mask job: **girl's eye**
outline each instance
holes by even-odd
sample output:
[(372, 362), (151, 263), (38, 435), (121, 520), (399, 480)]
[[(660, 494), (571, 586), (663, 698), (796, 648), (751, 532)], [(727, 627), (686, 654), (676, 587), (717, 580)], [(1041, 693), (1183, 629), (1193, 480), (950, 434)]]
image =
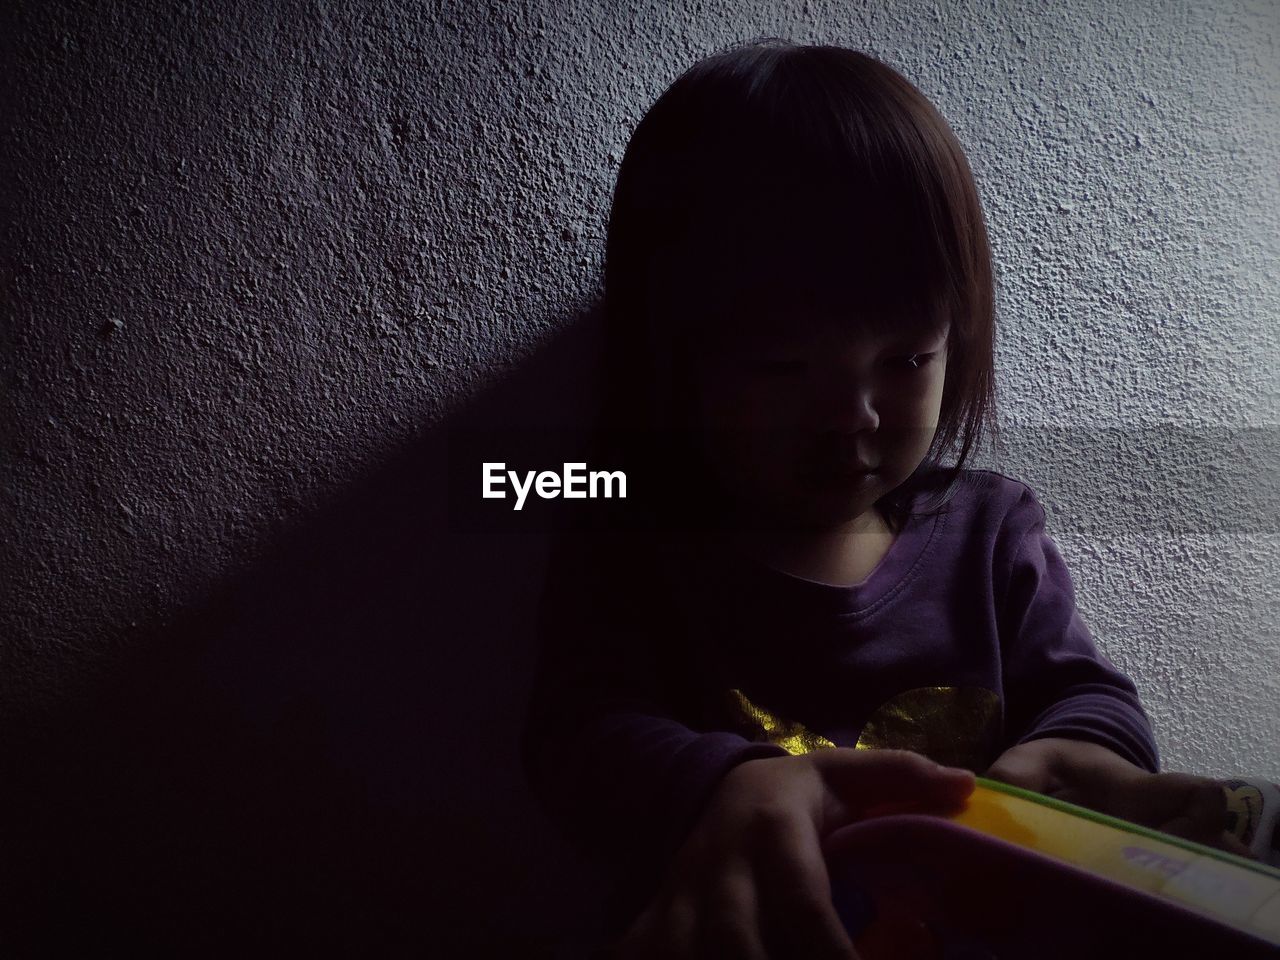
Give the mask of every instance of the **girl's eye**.
[(897, 358), (895, 362), (909, 372), (918, 370), (928, 364), (935, 355), (934, 353), (918, 353)]

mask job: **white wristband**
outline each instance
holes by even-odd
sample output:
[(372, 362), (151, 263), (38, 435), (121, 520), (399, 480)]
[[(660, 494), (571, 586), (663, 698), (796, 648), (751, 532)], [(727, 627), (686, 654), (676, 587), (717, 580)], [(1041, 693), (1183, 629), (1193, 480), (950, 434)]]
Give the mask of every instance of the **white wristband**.
[(1233, 835), (1263, 862), (1280, 867), (1280, 786), (1258, 778), (1230, 778), (1222, 781), (1227, 797), (1227, 831)]

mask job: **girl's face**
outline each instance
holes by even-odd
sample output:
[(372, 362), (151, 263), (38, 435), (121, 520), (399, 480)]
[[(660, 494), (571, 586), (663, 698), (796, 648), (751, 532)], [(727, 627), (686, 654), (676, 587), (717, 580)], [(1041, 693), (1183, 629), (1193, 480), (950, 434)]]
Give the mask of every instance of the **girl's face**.
[(741, 521), (757, 521), (808, 530), (832, 530), (870, 511), (876, 500), (905, 481), (925, 458), (937, 429), (945, 376), (949, 325), (929, 334), (854, 332), (829, 326), (822, 331), (796, 335), (783, 332), (742, 338), (704, 362), (699, 391), (698, 432), (702, 446)]

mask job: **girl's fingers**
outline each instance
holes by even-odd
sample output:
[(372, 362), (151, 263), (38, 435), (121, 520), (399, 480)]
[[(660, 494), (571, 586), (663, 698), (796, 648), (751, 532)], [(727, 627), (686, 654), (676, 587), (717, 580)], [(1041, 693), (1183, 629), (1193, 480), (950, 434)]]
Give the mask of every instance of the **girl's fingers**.
[(818, 834), (812, 825), (800, 820), (790, 820), (773, 825), (768, 841), (759, 846), (760, 853), (756, 864), (761, 910), (761, 920), (770, 957), (802, 957), (820, 960), (856, 960), (857, 955), (832, 901), (830, 881)]
[(824, 816), (823, 832), (841, 823), (897, 805), (929, 809), (949, 808), (958, 804), (973, 791), (974, 775), (968, 770), (941, 766), (921, 755), (910, 751), (881, 749), (861, 752), (847, 747), (809, 753), (822, 775), (833, 798), (840, 802)]
[(1025, 755), (1021, 757), (1015, 755), (1001, 758), (986, 771), (985, 776), (1017, 787), (1040, 793), (1048, 793), (1052, 783), (1052, 777), (1047, 765), (1035, 761), (1032, 757)]
[(1181, 773), (1149, 774), (1119, 790), (1114, 804), (1113, 814), (1191, 841), (1211, 846), (1242, 857), (1256, 859), (1250, 850), (1226, 830), (1227, 797), (1221, 783), (1202, 777)]
[(1202, 777), (1179, 773), (1149, 774), (1113, 788), (1106, 812), (1148, 826), (1156, 826), (1176, 820), (1185, 821), (1185, 829), (1204, 835), (1214, 836), (1226, 827), (1226, 796), (1220, 784)]
[(1224, 851), (1248, 859), (1257, 860), (1256, 855), (1230, 833), (1223, 831), (1207, 831), (1189, 817), (1179, 817), (1162, 824), (1157, 828), (1162, 832)]
[(757, 893), (754, 880), (746, 863), (726, 870), (701, 902), (696, 940), (698, 957), (723, 957), (727, 960), (769, 960), (760, 932), (757, 910)]
[(1216, 845), (1225, 851), (1244, 858), (1254, 860), (1260, 860), (1259, 856), (1232, 834), (1224, 830), (1217, 839)]

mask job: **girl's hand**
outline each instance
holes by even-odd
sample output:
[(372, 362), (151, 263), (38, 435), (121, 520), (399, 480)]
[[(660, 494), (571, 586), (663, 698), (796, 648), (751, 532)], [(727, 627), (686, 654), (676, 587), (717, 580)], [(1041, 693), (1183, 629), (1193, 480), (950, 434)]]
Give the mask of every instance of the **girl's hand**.
[(738, 765), (721, 781), (695, 826), (676, 855), (663, 887), (616, 947), (619, 960), (662, 958), (856, 958), (853, 946), (832, 904), (829, 876), (821, 847), (822, 838), (841, 826), (872, 815), (906, 810), (947, 812), (957, 808), (973, 789), (972, 772), (943, 767), (911, 751), (833, 748), (796, 756), (755, 759)]
[(1013, 746), (999, 757), (986, 776), (1242, 856), (1253, 856), (1226, 828), (1226, 794), (1220, 782), (1183, 773), (1152, 774), (1132, 764), (1102, 746), (1088, 742), (1054, 738), (1044, 738)]

